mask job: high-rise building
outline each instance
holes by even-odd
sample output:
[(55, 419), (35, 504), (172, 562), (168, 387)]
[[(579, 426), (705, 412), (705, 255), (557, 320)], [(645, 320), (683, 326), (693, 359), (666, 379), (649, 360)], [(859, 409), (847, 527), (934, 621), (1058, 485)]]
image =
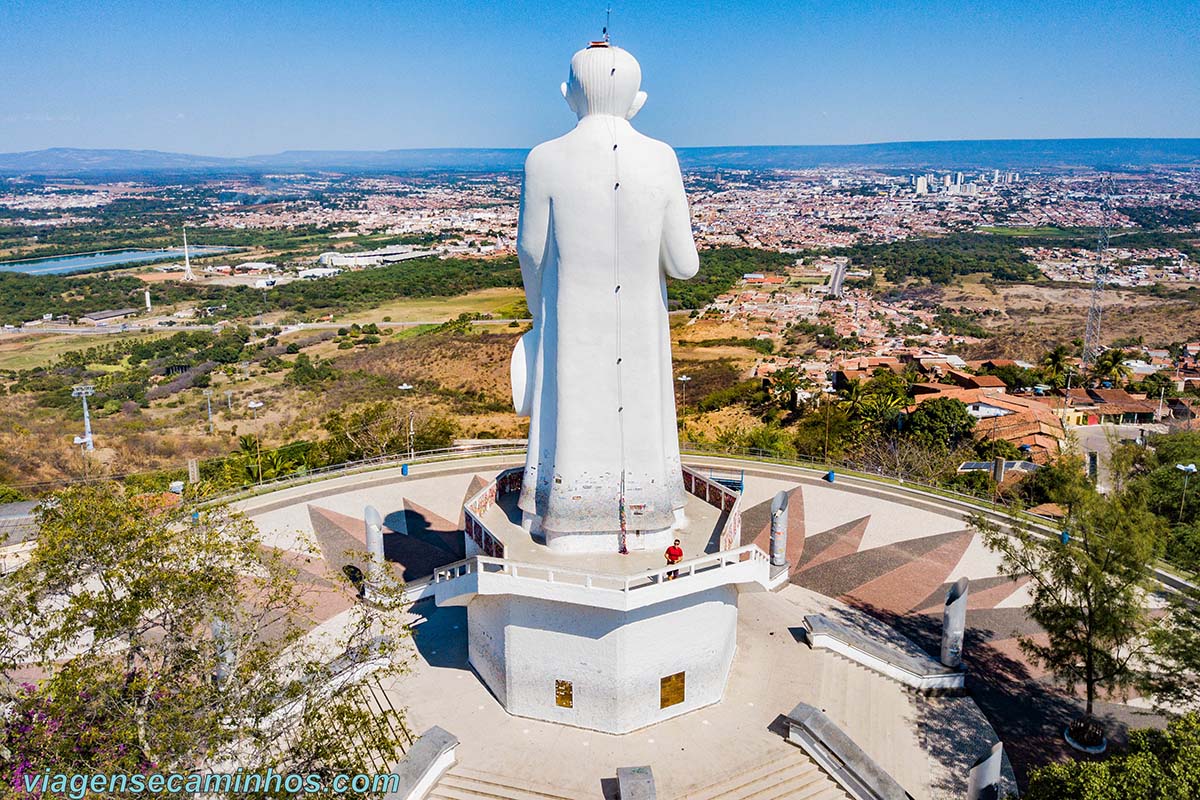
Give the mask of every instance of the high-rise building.
[(960, 171), (955, 174), (955, 184), (961, 186), (964, 182), (964, 174)]
[(928, 194), (928, 180), (926, 176), (923, 175), (916, 178), (916, 194), (921, 195)]

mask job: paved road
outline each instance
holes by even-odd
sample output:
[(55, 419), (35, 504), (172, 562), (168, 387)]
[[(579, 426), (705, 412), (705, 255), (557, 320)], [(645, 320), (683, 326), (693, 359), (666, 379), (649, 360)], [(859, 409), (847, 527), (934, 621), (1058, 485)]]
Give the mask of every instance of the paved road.
[[(12, 335), (44, 335), (48, 334), (89, 336), (187, 331), (213, 331), (219, 324), (184, 324), (164, 325), (152, 324), (124, 325), (117, 324), (104, 326), (37, 326), (21, 328), (0, 328), (0, 333)], [(301, 323), (296, 325), (282, 326), (283, 334), (307, 330), (334, 330), (350, 326), (348, 322), (330, 322), (326, 323)], [(448, 320), (426, 320), (426, 321), (388, 322), (379, 321), (372, 323), (382, 328), (395, 328), (400, 329), (420, 326), (444, 324)], [(472, 320), (472, 325), (507, 325), (513, 322), (526, 323), (532, 321), (528, 319), (501, 318), (501, 319)]]

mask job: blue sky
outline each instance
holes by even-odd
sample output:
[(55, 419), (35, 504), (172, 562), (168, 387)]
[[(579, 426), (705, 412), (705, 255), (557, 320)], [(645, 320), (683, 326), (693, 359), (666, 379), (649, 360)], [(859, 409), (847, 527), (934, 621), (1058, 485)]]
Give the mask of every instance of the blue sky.
[[(142, 148), (220, 155), (246, 155), (292, 149), (370, 149), (477, 146), (525, 147), (564, 131), (574, 121), (557, 91), (573, 51), (601, 32), (605, 2), (482, 2), (325, 0), (321, 2), (39, 2), (0, 0), (0, 152), (56, 146)], [(652, 3), (614, 2), (613, 39), (641, 60), (649, 102), (637, 120), (641, 130), (677, 145), (836, 144), (902, 140), (1135, 136), (1200, 137), (1200, 16), (1196, 0), (947, 2), (936, 0), (702, 3), (671, 0)]]

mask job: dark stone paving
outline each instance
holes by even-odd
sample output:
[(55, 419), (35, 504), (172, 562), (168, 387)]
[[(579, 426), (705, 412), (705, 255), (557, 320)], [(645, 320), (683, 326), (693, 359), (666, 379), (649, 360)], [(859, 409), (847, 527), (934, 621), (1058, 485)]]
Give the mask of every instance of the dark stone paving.
[[(384, 557), (398, 566), (403, 580), (410, 581), (430, 574), (439, 567), (462, 558), (444, 541), (442, 533), (432, 528), (434, 524), (451, 525), (435, 515), (433, 521), (418, 511), (404, 509), (405, 522), (410, 524), (408, 534), (391, 532), (384, 535)], [(362, 569), (366, 562), (365, 530), (362, 520), (309, 504), (310, 520), (324, 560), (335, 573), (349, 564)], [(393, 515), (388, 515), (393, 524), (399, 524)]]
[(792, 574), (808, 571), (827, 562), (848, 556), (857, 552), (871, 516), (865, 516), (817, 534), (807, 537), (803, 555)]
[[(951, 532), (873, 548), (826, 561), (816, 566), (803, 565), (792, 581), (819, 593), (836, 598), (853, 595), (857, 589), (900, 568), (920, 562), (943, 545), (950, 544), (958, 548), (964, 538), (962, 532)], [(954, 567), (953, 563), (935, 577), (927, 577), (927, 586), (922, 596), (926, 595), (945, 580), (946, 574)]]
[[(786, 556), (789, 563), (793, 565), (800, 563), (806, 546), (805, 531), (804, 503), (802, 489), (798, 486), (789, 491), (788, 508), (788, 522)], [(773, 498), (742, 511), (742, 545), (754, 544), (765, 552), (770, 552), (770, 509)]]

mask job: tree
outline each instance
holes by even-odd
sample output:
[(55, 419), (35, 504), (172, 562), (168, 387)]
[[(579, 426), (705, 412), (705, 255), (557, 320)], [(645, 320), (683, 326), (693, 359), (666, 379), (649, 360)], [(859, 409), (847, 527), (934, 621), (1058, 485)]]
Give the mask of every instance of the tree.
[(314, 362), (308, 354), (300, 353), (296, 358), (287, 377), (287, 382), (293, 385), (302, 386), (312, 385), (336, 378), (336, 371), (328, 361), (321, 360)]
[(866, 387), (860, 380), (851, 380), (839, 393), (841, 398), (838, 402), (838, 407), (845, 412), (852, 418), (859, 418), (863, 400), (866, 396)]
[(1192, 712), (1171, 720), (1166, 730), (1138, 729), (1130, 732), (1128, 751), (1101, 761), (1071, 761), (1050, 764), (1033, 770), (1023, 800), (1192, 800), (1200, 795), (1200, 715)]
[(840, 459), (852, 442), (855, 434), (855, 424), (842, 409), (829, 398), (822, 394), (814, 411), (804, 415), (794, 429), (793, 445), (799, 453), (808, 457), (827, 461), (831, 458)]
[(1097, 382), (1110, 382), (1115, 385), (1123, 383), (1131, 374), (1132, 370), (1124, 362), (1129, 356), (1125, 351), (1118, 349), (1108, 349), (1099, 354), (1093, 364), (1090, 376)]
[(352, 411), (334, 410), (321, 422), (328, 435), (320, 444), (326, 464), (339, 464), (399, 452), (406, 444), (406, 420), (402, 423), (397, 409), (388, 403), (379, 400)]
[(1128, 492), (1107, 497), (1087, 492), (1081, 466), (1076, 462), (1074, 479), (1055, 500), (1065, 506), (1068, 543), (1030, 528), (1028, 523), (1014, 518), (1004, 526), (978, 515), (971, 520), (972, 527), (981, 532), (988, 547), (1001, 555), (1003, 572), (1014, 580), (1028, 577), (1030, 595), (1029, 616), (1043, 628), (1048, 640), (1045, 644), (1029, 636), (1019, 638), (1021, 650), (1035, 662), (1047, 668), (1067, 689), (1084, 686), (1085, 710), (1079, 730), (1089, 728), (1098, 689), (1112, 691), (1129, 686), (1137, 676), (1132, 663), (1149, 623), (1144, 603), (1151, 584), (1153, 560), (1158, 556), (1166, 525)]
[(438, 416), (430, 416), (417, 419), (414, 426), (414, 449), (418, 452), (445, 449), (451, 446), (455, 437), (459, 435), (459, 427), (456, 421), (450, 418)]
[(745, 445), (752, 453), (792, 459), (796, 458), (797, 452), (786, 432), (776, 424), (759, 425), (752, 429), (746, 434)]
[(1150, 630), (1149, 637), (1151, 648), (1139, 683), (1146, 694), (1153, 697), (1157, 706), (1169, 709), (1195, 706), (1200, 699), (1200, 591), (1191, 590), (1169, 595), (1166, 615)]
[(918, 376), (914, 368), (910, 364), (903, 372), (898, 374), (889, 369), (881, 367), (876, 369), (867, 384), (867, 391), (871, 394), (880, 395), (906, 403), (909, 399), (912, 386), (916, 381)]
[[(368, 771), (375, 757), (398, 758), (399, 744), (357, 695), (371, 667), (389, 671), (398, 640), (389, 632), (402, 630), (398, 607), (352, 606), (344, 624), (328, 630), (331, 638), (310, 637), (303, 623), (311, 609), (293, 558), (262, 546), (253, 523), (225, 507), (164, 508), (115, 484), (91, 484), (63, 490), (39, 508), (39, 538), (29, 560), (0, 584), (0, 686), (8, 712), (0, 729), (0, 780), (8, 787), (30, 772), (207, 772), (227, 770), (231, 763), (248, 771), (340, 772), (349, 769)], [(331, 715), (369, 740), (362, 748), (327, 732)], [(34, 685), (20, 682), (30, 673), (43, 675)], [(322, 748), (310, 744), (319, 735)]]
[(877, 429), (881, 429), (893, 425), (904, 404), (903, 397), (888, 393), (871, 393), (862, 399), (859, 410), (860, 419), (866, 424)]
[(1178, 396), (1175, 381), (1170, 371), (1161, 370), (1147, 375), (1139, 382), (1131, 386), (1132, 390), (1145, 393), (1149, 399), (1169, 398)]
[(972, 447), (965, 445), (952, 449), (944, 445), (940, 447), (930, 446), (920, 437), (892, 433), (865, 438), (859, 447), (857, 463), (861, 468), (905, 479), (927, 482), (936, 482), (955, 476), (958, 465), (974, 456)]
[(1137, 484), (1145, 494), (1149, 507), (1158, 514), (1174, 521), (1190, 522), (1200, 516), (1200, 482), (1193, 480), (1189, 482), (1186, 496), (1184, 492), (1186, 473), (1176, 468), (1176, 464), (1200, 463), (1200, 432), (1187, 431), (1155, 437), (1153, 450), (1147, 454), (1144, 474), (1138, 477)]
[(970, 437), (975, 425), (975, 420), (969, 413), (965, 404), (954, 398), (937, 397), (920, 404), (909, 414), (904, 426), (906, 433), (927, 447), (942, 450), (955, 449), (966, 442)]
[(1065, 345), (1059, 344), (1045, 354), (1040, 361), (1043, 376), (1050, 385), (1056, 388), (1061, 388), (1066, 385), (1068, 375), (1073, 366), (1072, 350)]
[(772, 374), (771, 378), (770, 391), (773, 401), (786, 411), (795, 411), (797, 394), (802, 384), (802, 378), (795, 368), (788, 367)]

